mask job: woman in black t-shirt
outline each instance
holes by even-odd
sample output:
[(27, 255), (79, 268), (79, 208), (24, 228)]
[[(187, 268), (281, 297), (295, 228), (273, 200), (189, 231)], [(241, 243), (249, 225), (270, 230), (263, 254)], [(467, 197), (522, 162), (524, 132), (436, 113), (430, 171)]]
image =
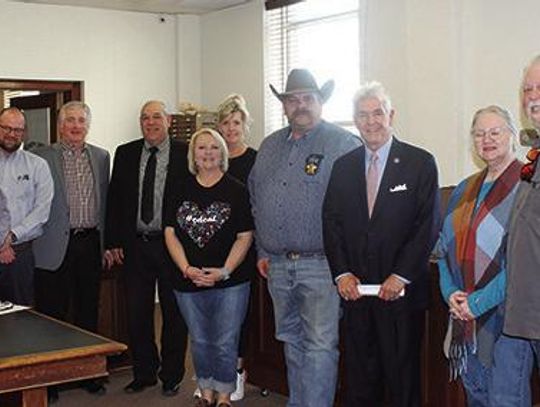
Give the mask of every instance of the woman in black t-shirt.
[(218, 108), (218, 130), (226, 142), (229, 155), (229, 166), (228, 173), (247, 185), (247, 180), (256, 158), (256, 150), (250, 147), (246, 143), (246, 138), (249, 134), (249, 128), (251, 123), (251, 119), (244, 98), (240, 95), (234, 94), (229, 96), (222, 102)]
[(239, 181), (226, 174), (228, 163), (228, 154), (225, 142), (218, 132), (210, 129), (201, 129), (192, 136), (188, 154), (188, 164), (193, 177), (189, 177), (180, 190), (171, 193), (172, 200), (165, 221), (165, 239), (169, 253), (181, 272), (175, 283), (177, 302), (187, 324), (190, 333), (192, 356), (199, 387), (202, 391), (201, 405), (216, 403), (218, 407), (230, 406), (230, 394), (236, 388), (236, 362), (240, 328), (246, 313), (250, 289), (249, 280), (252, 269), (247, 267), (244, 260), (253, 240), (253, 223), (247, 190)]
[[(248, 136), (251, 123), (251, 118), (244, 99), (241, 95), (236, 94), (232, 94), (223, 101), (218, 108), (218, 130), (225, 140), (229, 154), (229, 168), (227, 173), (231, 175), (246, 185), (249, 174), (255, 162), (256, 156), (256, 150), (250, 147), (246, 143), (246, 137)], [(243, 400), (245, 383), (247, 376), (244, 366), (244, 358), (247, 353), (248, 338), (249, 332), (249, 315), (247, 315), (242, 325), (238, 352), (236, 389), (231, 395), (231, 401)], [(257, 258), (254, 245), (253, 244), (248, 253), (245, 261), (253, 271), (252, 276), (256, 277), (256, 264)]]

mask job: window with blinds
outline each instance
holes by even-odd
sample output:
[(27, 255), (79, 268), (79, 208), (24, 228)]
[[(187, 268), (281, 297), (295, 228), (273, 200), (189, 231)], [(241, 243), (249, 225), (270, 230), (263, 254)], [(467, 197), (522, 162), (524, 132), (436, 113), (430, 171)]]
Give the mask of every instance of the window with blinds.
[[(329, 79), (334, 79), (336, 86), (333, 94), (324, 107), (323, 116), (326, 120), (348, 128), (353, 127), (352, 118), (352, 97), (359, 86), (362, 74), (361, 68), (363, 59), (361, 35), (363, 31), (363, 19), (365, 14), (362, 9), (363, 0), (307, 0), (300, 3), (266, 12), (265, 23), (266, 44), (265, 57), (265, 78), (267, 84), (272, 84), (281, 92), (285, 87), (287, 73), (294, 68), (307, 68), (312, 72), (320, 86)], [(281, 104), (266, 85), (265, 90), (265, 131), (267, 135), (285, 125), (287, 120), (283, 115)]]

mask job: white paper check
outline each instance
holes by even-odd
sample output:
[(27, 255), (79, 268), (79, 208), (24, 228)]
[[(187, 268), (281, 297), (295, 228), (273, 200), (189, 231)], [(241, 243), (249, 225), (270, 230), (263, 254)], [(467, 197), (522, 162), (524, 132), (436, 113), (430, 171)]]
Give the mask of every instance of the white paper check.
[[(378, 294), (380, 290), (381, 285), (379, 284), (359, 284), (357, 285), (359, 293), (363, 296), (378, 296)], [(400, 293), (399, 295), (400, 297), (404, 296), (405, 292), (404, 288)]]
[(0, 303), (0, 315), (2, 315), (20, 311), (29, 308), (28, 306), (25, 306), (13, 304), (7, 301), (2, 302), (1, 300)]

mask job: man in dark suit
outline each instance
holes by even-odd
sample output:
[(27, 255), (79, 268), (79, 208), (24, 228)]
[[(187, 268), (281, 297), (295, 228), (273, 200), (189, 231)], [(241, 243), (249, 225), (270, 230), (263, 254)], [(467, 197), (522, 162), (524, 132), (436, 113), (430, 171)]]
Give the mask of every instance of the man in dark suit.
[[(390, 100), (379, 83), (373, 82), (360, 89), (354, 100), (354, 120), (364, 142), (363, 146), (343, 156), (334, 164), (323, 207), (323, 231), (325, 251), (344, 306), (344, 331), (346, 383), (345, 406), (382, 406), (386, 385), (394, 407), (420, 406), (419, 362), (424, 310), (427, 300), (426, 280), (429, 254), (433, 240), (433, 225), (438, 185), (436, 164), (431, 154), (397, 139), (391, 126), (394, 113)], [(361, 290), (372, 284), (377, 285), (374, 296), (363, 295)]]
[[(126, 290), (130, 344), (133, 360), (133, 381), (123, 389), (128, 393), (136, 393), (156, 384), (158, 374), (163, 384), (162, 393), (166, 396), (176, 396), (183, 376), (187, 336), (187, 329), (175, 301), (173, 290), (173, 274), (175, 270), (164, 243), (162, 227), (162, 215), (165, 211), (167, 185), (173, 183), (183, 183), (187, 175), (187, 147), (183, 143), (172, 141), (168, 134), (171, 119), (162, 101), (149, 101), (143, 105), (140, 115), (140, 124), (143, 138), (120, 146), (116, 149), (108, 199), (106, 229), (106, 248), (105, 257), (107, 265), (124, 264), (123, 276)], [(154, 305), (156, 281), (163, 322), (160, 357), (154, 339)]]
[[(71, 101), (62, 106), (58, 116), (58, 130), (60, 141), (50, 146), (36, 150), (35, 153), (47, 161), (54, 183), (54, 195), (49, 218), (43, 229), (43, 234), (33, 242), (33, 247), (36, 265), (35, 282), (36, 305), (39, 311), (61, 320), (68, 320), (68, 315), (73, 316), (69, 321), (85, 329), (96, 332), (97, 326), (102, 258), (101, 246), (104, 229), (106, 198), (110, 169), (110, 157), (106, 150), (85, 142), (90, 127), (91, 119), (91, 111), (87, 105), (78, 101)], [(101, 394), (105, 393), (105, 388), (97, 382), (88, 381), (84, 384), (89, 392)], [(52, 390), (50, 397), (56, 399), (56, 393)]]

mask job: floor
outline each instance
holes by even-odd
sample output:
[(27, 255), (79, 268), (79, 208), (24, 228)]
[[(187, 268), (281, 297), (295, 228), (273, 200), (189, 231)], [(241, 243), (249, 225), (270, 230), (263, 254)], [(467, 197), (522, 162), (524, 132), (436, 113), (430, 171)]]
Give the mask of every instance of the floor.
[[(61, 390), (59, 401), (51, 405), (55, 407), (94, 407), (98, 406), (131, 407), (146, 407), (191, 406), (193, 403), (193, 392), (195, 388), (195, 382), (192, 378), (192, 370), (190, 368), (177, 396), (173, 397), (165, 397), (161, 395), (161, 387), (157, 386), (147, 389), (143, 392), (138, 394), (125, 394), (122, 387), (131, 381), (131, 374), (129, 370), (125, 370), (112, 373), (109, 377), (107, 385), (107, 394), (100, 396), (92, 395), (81, 389), (77, 388), (72, 388)], [(277, 394), (271, 394), (264, 398), (260, 393), (260, 389), (252, 386), (248, 384), (244, 400), (234, 403), (234, 406), (241, 407), (245, 406), (270, 407), (281, 407), (286, 405), (286, 398)]]

